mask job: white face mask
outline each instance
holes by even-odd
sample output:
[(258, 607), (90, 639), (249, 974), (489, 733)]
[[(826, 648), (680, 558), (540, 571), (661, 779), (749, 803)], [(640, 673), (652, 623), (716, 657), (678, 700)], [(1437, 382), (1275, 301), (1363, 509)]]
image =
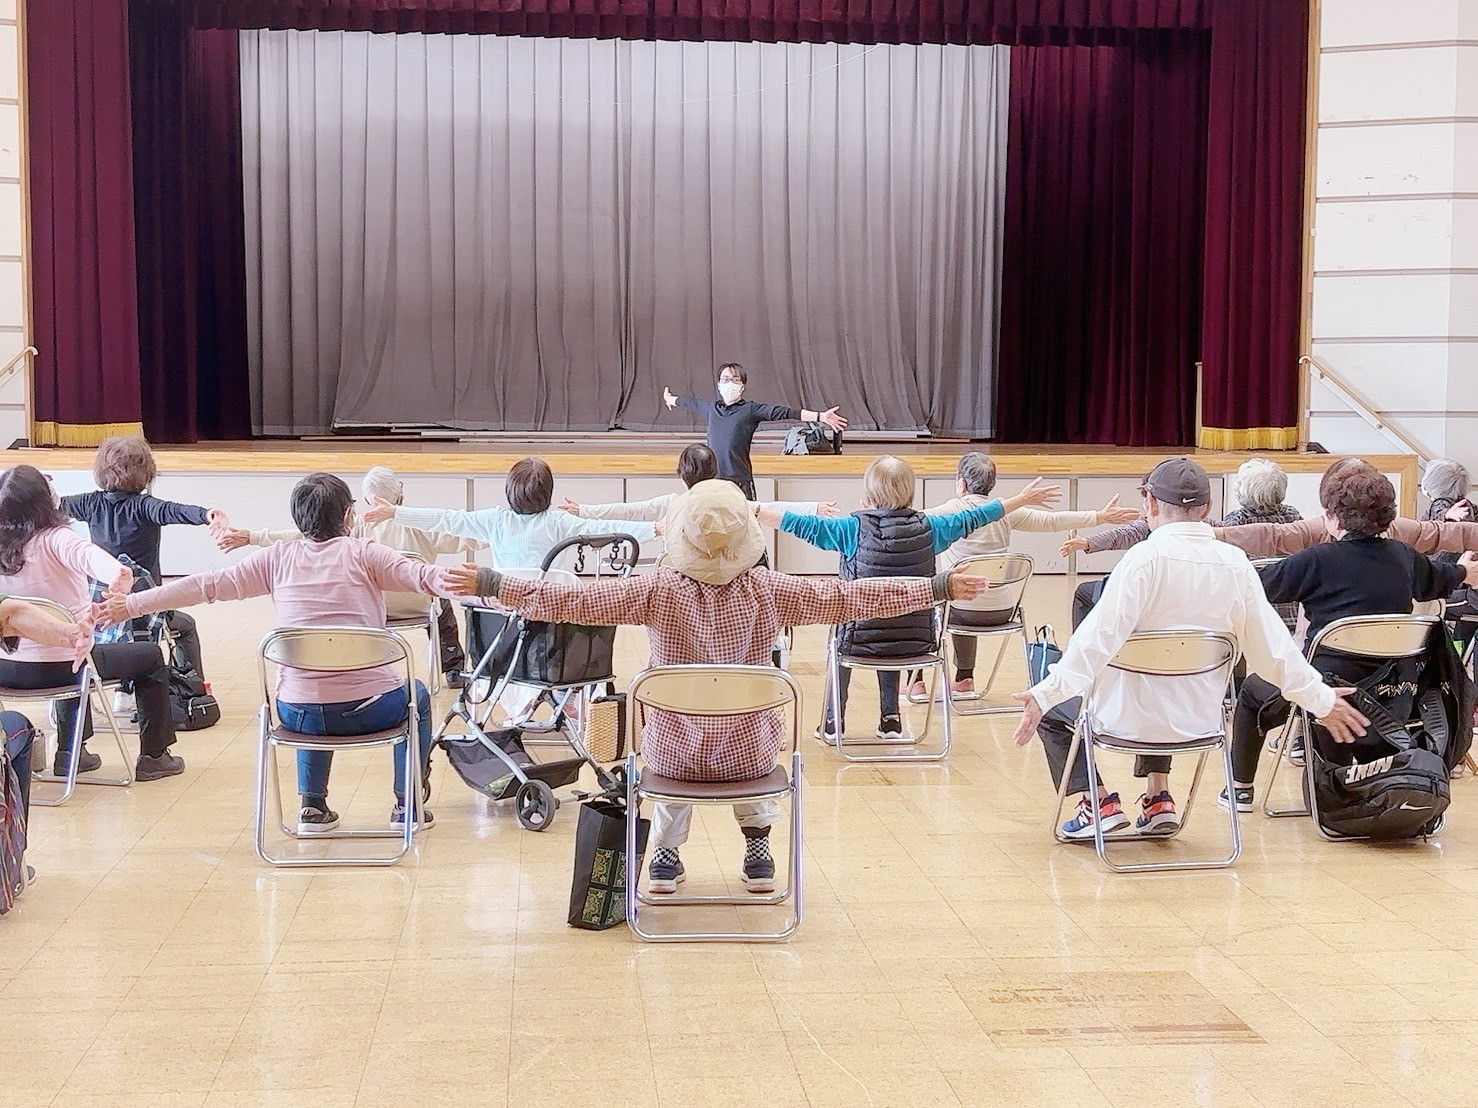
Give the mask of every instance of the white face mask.
[(721, 399), (725, 404), (735, 404), (743, 394), (744, 386), (741, 382), (721, 381), (718, 386), (718, 392)]

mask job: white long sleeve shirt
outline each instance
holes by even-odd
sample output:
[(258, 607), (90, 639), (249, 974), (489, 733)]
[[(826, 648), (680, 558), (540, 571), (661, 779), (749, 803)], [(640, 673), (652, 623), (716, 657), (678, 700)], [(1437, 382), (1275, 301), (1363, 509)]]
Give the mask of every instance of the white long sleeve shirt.
[[(411, 508), (397, 507), (394, 518), (397, 523), (419, 530), (453, 535), (476, 540), (490, 547), (493, 568), (504, 569), (541, 566), (545, 556), (558, 544), (575, 536), (608, 532), (610, 528), (595, 527), (591, 522), (555, 509), (526, 515), (504, 508), (492, 508), (473, 511), (429, 508)], [(640, 542), (656, 536), (653, 524), (637, 522), (622, 529)]]
[(1099, 733), (1124, 738), (1171, 743), (1220, 733), (1225, 727), (1223, 711), (1224, 683), (1215, 674), (1169, 679), (1127, 673), (1107, 667), (1121, 646), (1136, 631), (1184, 629), (1231, 633), (1237, 641), (1250, 669), (1280, 689), (1287, 699), (1321, 718), (1333, 708), (1334, 692), (1302, 657), (1282, 620), (1267, 600), (1261, 580), (1242, 551), (1216, 540), (1209, 524), (1188, 522), (1162, 525), (1147, 540), (1130, 549), (1109, 578), (1101, 599), (1075, 632), (1061, 660), (1030, 692), (1044, 711), (1084, 693), (1098, 680), (1093, 723)]
[[(637, 521), (654, 521), (664, 518), (668, 506), (683, 493), (676, 491), (641, 501), (600, 504), (580, 504), (579, 517), (587, 519)], [(759, 506), (776, 509), (801, 515), (819, 515), (819, 502), (762, 502)]]
[[(1098, 522), (1096, 511), (1049, 510), (1027, 505), (1009, 512), (1001, 519), (978, 528), (969, 535), (953, 544), (937, 558), (937, 568), (943, 572), (970, 557), (999, 554), (1007, 551), (1013, 529), (1028, 532), (1055, 532), (1096, 526)], [(925, 510), (929, 516), (957, 514), (990, 502), (992, 498), (976, 494), (966, 494)]]

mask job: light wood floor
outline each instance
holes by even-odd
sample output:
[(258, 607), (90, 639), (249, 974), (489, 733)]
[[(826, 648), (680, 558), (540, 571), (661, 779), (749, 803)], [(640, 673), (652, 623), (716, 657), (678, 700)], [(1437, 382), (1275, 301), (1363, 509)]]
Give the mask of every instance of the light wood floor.
[[(1135, 878), (1106, 874), (1090, 850), (1055, 845), (1047, 832), (1051, 791), (1040, 751), (1010, 746), (1011, 719), (964, 722), (945, 768), (847, 769), (807, 738), (807, 916), (788, 946), (666, 947), (637, 944), (624, 928), (589, 934), (565, 926), (575, 813), (568, 805), (550, 832), (533, 835), (463, 786), (437, 757), (434, 805), (438, 820), (413, 860), (389, 871), (283, 872), (261, 865), (252, 851), (254, 644), (270, 623), (270, 607), (255, 602), (197, 610), (224, 723), (180, 740), (186, 776), (127, 790), (86, 789), (65, 809), (35, 809), (32, 858), (41, 880), (0, 923), (0, 1098), (9, 1105), (533, 1105), (542, 1104), (987, 1105), (1469, 1105), (1478, 1103), (1478, 923), (1467, 897), (1478, 888), (1477, 782), (1459, 780), (1449, 832), (1428, 845), (1381, 847), (1323, 842), (1306, 822), (1245, 817), (1246, 851), (1234, 871)], [(727, 812), (700, 817), (685, 855), (692, 886), (734, 879), (742, 843)], [(385, 766), (341, 757), (333, 775), (334, 804), (347, 818), (384, 819), (389, 800)], [(1066, 627), (1066, 581), (1034, 584), (1030, 612)], [(795, 667), (815, 705), (821, 631), (801, 632)], [(1216, 847), (1225, 829), (1209, 791), (1185, 847)], [(629, 677), (644, 657), (641, 632), (622, 632), (622, 672)], [(856, 681), (853, 723), (870, 724), (868, 681)], [(1013, 651), (1003, 687), (1020, 688), (1024, 666)], [(1110, 780), (1136, 796), (1126, 767)]]

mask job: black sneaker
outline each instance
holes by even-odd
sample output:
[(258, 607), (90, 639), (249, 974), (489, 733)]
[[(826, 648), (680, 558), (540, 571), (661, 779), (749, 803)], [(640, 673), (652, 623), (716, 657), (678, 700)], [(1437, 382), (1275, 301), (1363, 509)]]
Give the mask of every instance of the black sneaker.
[(444, 674), (443, 681), (446, 687), (450, 689), (460, 689), (464, 687), (466, 683), (466, 679), (463, 673), (459, 671)]
[[(92, 772), (100, 768), (102, 763), (101, 757), (89, 751), (84, 747), (80, 755), (78, 766), (78, 773)], [(58, 777), (64, 777), (67, 773), (70, 751), (59, 750), (54, 757), (53, 766), (53, 774)]]
[[(397, 804), (392, 810), (390, 817), (390, 826), (392, 830), (403, 831), (406, 821), (406, 812), (403, 804)], [(435, 815), (428, 809), (423, 804), (419, 809), (417, 821), (417, 831), (426, 830), (435, 825)]]
[(677, 849), (659, 848), (654, 853), (649, 869), (648, 892), (667, 894), (676, 893), (677, 885), (685, 879), (685, 870)]
[(899, 737), (902, 733), (901, 718), (899, 714), (890, 714), (881, 716), (880, 722), (875, 734), (878, 739), (886, 740)]
[(320, 834), (330, 832), (338, 828), (340, 821), (339, 815), (333, 811), (308, 804), (300, 809), (297, 825), (298, 834)]
[[(1240, 813), (1252, 813), (1254, 809), (1254, 791), (1252, 787), (1245, 787), (1237, 786), (1234, 790), (1235, 794), (1236, 810)], [(1218, 797), (1218, 805), (1224, 810), (1229, 810), (1228, 790), (1223, 788)]]
[(742, 875), (745, 886), (750, 893), (765, 894), (773, 892), (775, 887), (775, 865), (769, 849), (769, 828), (742, 828), (746, 841)]
[(158, 756), (140, 755), (136, 762), (134, 774), (136, 781), (144, 782), (156, 780), (182, 774), (186, 768), (182, 758), (166, 752)]

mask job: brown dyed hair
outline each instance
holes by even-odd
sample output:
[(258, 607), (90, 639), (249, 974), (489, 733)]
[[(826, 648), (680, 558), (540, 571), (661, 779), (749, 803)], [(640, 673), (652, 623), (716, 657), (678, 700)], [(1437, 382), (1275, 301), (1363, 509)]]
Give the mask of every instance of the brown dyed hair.
[(1396, 496), (1391, 482), (1371, 465), (1358, 459), (1344, 459), (1327, 469), (1320, 486), (1320, 503), (1324, 510), (1335, 518), (1346, 532), (1364, 535), (1379, 535), (1385, 532), (1396, 517)]
[(527, 457), (517, 462), (510, 470), (505, 483), (505, 494), (510, 508), (518, 514), (532, 515), (546, 511), (550, 508), (553, 492), (553, 476), (549, 466), (541, 458)]
[(99, 447), (94, 460), (92, 471), (95, 482), (101, 490), (133, 494), (141, 493), (150, 486), (157, 475), (157, 468), (151, 448), (143, 438), (136, 436), (116, 436), (105, 439)]

